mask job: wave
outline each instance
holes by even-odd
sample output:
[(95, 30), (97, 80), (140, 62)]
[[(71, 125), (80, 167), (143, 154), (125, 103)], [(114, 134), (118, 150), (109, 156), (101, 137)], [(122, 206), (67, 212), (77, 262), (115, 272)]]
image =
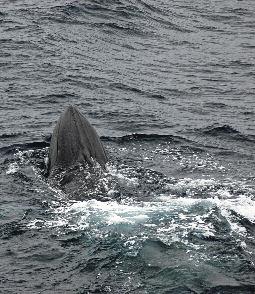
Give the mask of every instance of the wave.
[(6, 133), (0, 134), (0, 138), (3, 139), (9, 138), (13, 138), (21, 136), (27, 133), (28, 132), (16, 132), (12, 133)]
[(224, 103), (216, 102), (208, 102), (204, 104), (205, 106), (211, 108), (216, 109), (225, 108), (229, 106)]
[(43, 105), (43, 103), (57, 104), (61, 102), (62, 104), (64, 100), (68, 101), (72, 98), (76, 98), (77, 96), (73, 93), (64, 92), (62, 93), (57, 93), (45, 95), (40, 97), (40, 101)]
[(212, 125), (213, 126), (209, 126), (203, 129), (203, 133), (206, 134), (214, 135), (223, 134), (240, 134), (239, 131), (236, 130), (232, 127), (228, 125), (224, 125), (220, 126)]
[(236, 286), (228, 285), (221, 285), (219, 286), (218, 286), (210, 288), (202, 293), (203, 294), (210, 294), (223, 293), (227, 294), (238, 293), (249, 294), (253, 294), (255, 291), (255, 286), (253, 285), (240, 285)]
[(156, 13), (163, 15), (165, 14), (164, 10), (160, 9), (160, 8), (141, 0), (135, 1), (135, 3), (130, 3), (132, 2), (124, 0), (96, 1), (90, 1), (92, 0), (81, 3), (76, 3), (60, 5), (54, 7), (63, 12), (67, 15), (84, 13), (88, 13), (92, 14), (99, 15), (104, 12), (101, 16), (106, 18), (107, 14), (111, 13), (115, 15), (115, 16), (119, 16), (129, 18), (132, 16), (140, 16), (145, 14)]
[(134, 87), (121, 83), (111, 83), (109, 86), (110, 89), (116, 90), (121, 90), (129, 92), (131, 92), (142, 95), (147, 97), (152, 98), (159, 100), (166, 100), (166, 97), (160, 93), (158, 93), (148, 92), (140, 89), (136, 87)]
[(0, 148), (0, 152), (6, 155), (7, 154), (12, 154), (16, 152), (18, 150), (22, 151), (31, 149), (35, 150), (38, 149), (42, 149), (50, 146), (49, 142), (43, 141), (39, 141), (37, 142), (31, 142), (18, 144), (14, 144), (9, 146), (5, 146)]
[(0, 22), (3, 22), (4, 18), (8, 15), (5, 13), (0, 11)]
[(173, 135), (168, 135), (152, 134), (136, 133), (132, 133), (134, 134), (130, 134), (119, 137), (113, 137), (103, 136), (100, 138), (104, 141), (112, 141), (120, 143), (134, 141), (165, 141), (176, 142), (176, 143), (184, 141), (189, 141), (189, 140), (179, 136)]
[(12, 222), (1, 224), (0, 229), (0, 238), (5, 240), (8, 239), (12, 238), (14, 236), (20, 235), (24, 233), (26, 231), (26, 227), (22, 224), (17, 221), (12, 221)]
[(221, 125), (216, 124), (200, 129), (199, 131), (206, 135), (215, 136), (224, 136), (225, 138), (229, 138), (240, 141), (245, 141), (254, 142), (255, 144), (255, 135), (242, 134), (242, 133), (231, 126), (226, 124), (227, 125)]
[[(178, 136), (170, 135), (146, 134), (132, 133), (134, 134), (130, 134), (118, 137), (110, 136), (102, 136), (100, 137), (102, 141), (114, 142), (121, 143), (133, 141), (138, 141), (136, 142), (145, 141), (165, 141), (176, 142), (176, 143), (188, 140), (184, 138)], [(44, 141), (38, 141), (25, 143), (15, 144), (7, 146), (4, 146), (0, 148), (0, 152), (4, 154), (12, 154), (16, 152), (17, 150), (22, 151), (33, 149), (33, 150), (42, 149), (50, 146), (51, 136), (51, 134), (45, 134), (44, 137)], [(13, 135), (9, 134), (11, 135), (6, 135), (7, 137)], [(17, 136), (21, 135), (23, 134), (17, 134)]]
[(90, 0), (85, 3), (79, 2), (59, 5), (51, 7), (47, 12), (47, 18), (52, 21), (61, 23), (84, 24), (94, 27), (102, 27), (105, 32), (108, 33), (112, 30), (139, 36), (158, 36), (158, 26), (164, 27), (168, 29), (184, 33), (191, 32), (190, 27), (187, 27), (181, 20), (182, 16), (171, 11), (166, 11), (162, 5), (154, 5), (146, 1), (138, 0), (130, 2), (126, 0), (98, 1), (92, 1)]
[[(125, 143), (132, 142), (166, 142), (174, 144), (182, 144), (187, 145), (189, 149), (193, 149), (197, 151), (202, 151), (206, 148), (216, 148), (214, 145), (210, 144), (200, 143), (196, 140), (192, 139), (189, 139), (189, 136), (181, 136), (174, 134), (167, 134), (145, 133), (132, 133), (121, 136), (101, 136), (100, 139), (105, 142)], [(227, 125), (219, 125), (215, 124), (201, 129), (194, 129), (195, 133), (199, 133), (205, 135), (213, 137), (220, 137), (224, 139), (228, 139), (240, 141), (244, 142), (255, 143), (255, 135), (249, 135), (243, 134), (231, 126)], [(39, 141), (16, 144), (1, 147), (0, 152), (4, 154), (13, 154), (18, 150), (22, 151), (30, 149), (36, 150), (45, 148), (50, 146), (51, 134), (44, 134), (43, 141)], [(1, 139), (7, 138), (20, 137), (26, 133), (19, 132), (17, 133), (8, 133), (0, 135)], [(218, 145), (217, 149), (222, 149)]]

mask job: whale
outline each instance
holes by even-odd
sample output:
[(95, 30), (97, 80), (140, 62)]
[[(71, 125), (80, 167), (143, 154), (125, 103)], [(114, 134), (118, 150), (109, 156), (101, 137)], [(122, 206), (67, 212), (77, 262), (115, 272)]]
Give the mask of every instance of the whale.
[(48, 172), (51, 177), (55, 170), (66, 169), (78, 163), (92, 165), (96, 162), (100, 164), (104, 169), (108, 159), (104, 147), (95, 129), (83, 115), (79, 111), (76, 107), (71, 105), (65, 110), (58, 120), (52, 134), (49, 152), (48, 163)]
[(103, 175), (106, 171), (106, 166), (108, 159), (105, 149), (95, 129), (76, 107), (71, 105), (67, 107), (58, 120), (52, 134), (49, 150), (47, 164), (47, 175), (51, 185), (60, 189), (73, 199), (88, 198), (92, 198), (96, 195), (97, 199), (99, 194), (105, 194), (105, 179)]

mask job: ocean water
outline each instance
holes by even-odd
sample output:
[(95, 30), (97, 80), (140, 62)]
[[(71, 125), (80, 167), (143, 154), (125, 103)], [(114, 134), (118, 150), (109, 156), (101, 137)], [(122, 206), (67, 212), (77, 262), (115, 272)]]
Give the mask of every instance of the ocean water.
[[(246, 294), (255, 293), (255, 157), (255, 10), (253, 1), (226, 1), (110, 0), (44, 1), (28, 0), (0, 0), (0, 251), (0, 293), (90, 293), (185, 294), (189, 293)], [(44, 174), (50, 135), (59, 116), (69, 104), (76, 105), (98, 131), (109, 156), (107, 170), (101, 175), (100, 182), (109, 201), (102, 201), (96, 196), (92, 198), (84, 193), (80, 200), (75, 200), (66, 193), (51, 186)]]

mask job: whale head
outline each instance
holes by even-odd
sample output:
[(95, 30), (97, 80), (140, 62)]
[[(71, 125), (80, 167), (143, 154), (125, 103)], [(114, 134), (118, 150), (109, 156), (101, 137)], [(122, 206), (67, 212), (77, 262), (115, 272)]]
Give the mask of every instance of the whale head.
[(77, 163), (86, 163), (91, 165), (95, 162), (98, 162), (104, 168), (107, 161), (106, 153), (98, 135), (93, 127), (83, 115), (79, 112), (77, 108), (73, 106), (69, 106), (60, 117), (54, 129), (51, 141), (49, 154), (48, 173), (51, 176), (52, 171), (59, 168), (68, 168)]

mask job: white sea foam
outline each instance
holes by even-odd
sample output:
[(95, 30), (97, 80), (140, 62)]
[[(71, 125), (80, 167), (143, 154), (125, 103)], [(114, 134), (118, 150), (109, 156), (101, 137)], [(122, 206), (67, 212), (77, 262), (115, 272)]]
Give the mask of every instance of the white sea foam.
[(124, 183), (128, 186), (138, 186), (139, 183), (137, 178), (134, 177), (130, 177), (129, 173), (128, 175), (129, 169), (127, 168), (128, 169), (124, 172), (125, 171), (119, 171), (115, 166), (108, 164), (107, 167), (107, 169), (110, 175), (116, 178), (121, 182), (126, 182)]
[[(195, 236), (207, 238), (217, 235), (217, 229), (212, 222), (208, 221), (214, 212), (215, 206), (219, 209), (221, 214), (229, 224), (232, 232), (237, 235), (237, 240), (244, 249), (247, 246), (242, 238), (247, 233), (245, 228), (233, 216), (232, 211), (243, 217), (247, 218), (254, 223), (255, 219), (255, 202), (251, 196), (245, 194), (236, 196), (231, 192), (231, 188), (227, 184), (221, 186), (215, 190), (208, 194), (209, 198), (192, 198), (192, 194), (184, 197), (177, 196), (176, 194), (162, 194), (155, 197), (154, 201), (144, 202), (136, 202), (133, 200), (124, 200), (120, 202), (114, 201), (103, 202), (95, 200), (66, 202), (56, 207), (55, 203), (49, 211), (52, 219), (46, 220), (34, 220), (27, 225), (31, 228), (37, 228), (43, 226), (50, 228), (67, 229), (74, 231), (87, 230), (92, 234), (103, 237), (116, 229), (124, 236), (128, 235), (128, 241), (133, 236), (138, 243), (144, 238), (157, 238), (167, 244), (174, 242), (182, 242), (193, 249), (197, 250), (197, 245), (190, 243), (188, 240), (190, 232)], [(205, 189), (212, 187), (217, 187), (218, 182), (212, 179), (208, 180), (202, 179), (182, 179), (172, 186), (172, 191), (180, 189)]]
[(11, 163), (8, 167), (7, 171), (6, 172), (7, 175), (11, 175), (16, 173), (19, 169), (19, 167), (17, 163), (15, 162), (13, 163)]

